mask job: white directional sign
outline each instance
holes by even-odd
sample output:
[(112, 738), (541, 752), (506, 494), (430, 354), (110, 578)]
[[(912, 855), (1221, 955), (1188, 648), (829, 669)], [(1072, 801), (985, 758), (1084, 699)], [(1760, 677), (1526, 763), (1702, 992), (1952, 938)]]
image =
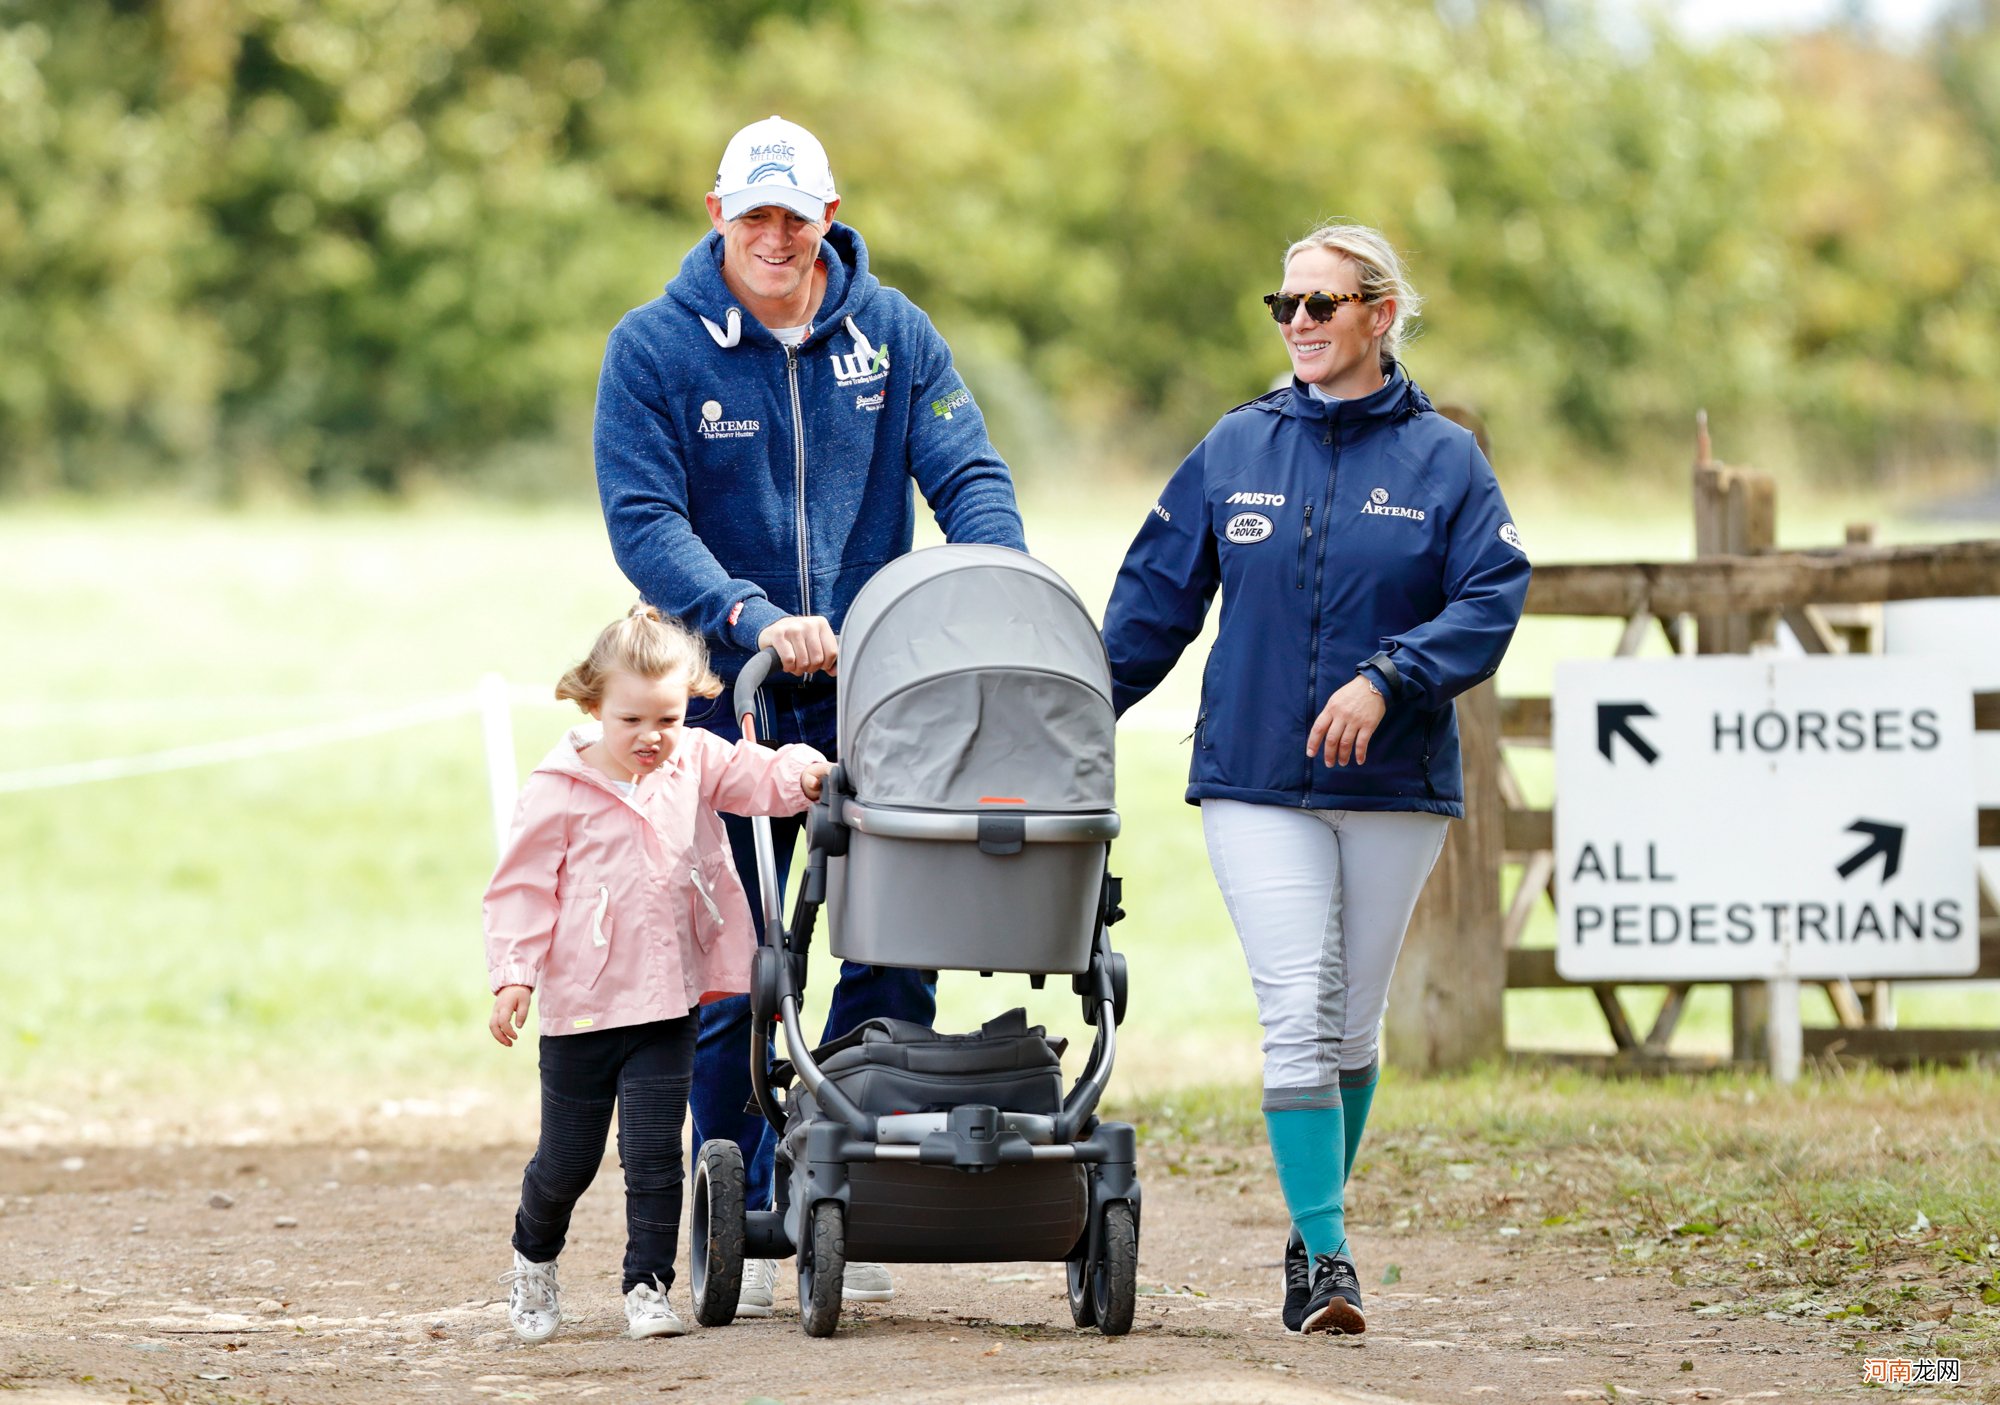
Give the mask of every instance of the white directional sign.
[(1559, 974), (1572, 981), (1878, 977), (1970, 974), (1978, 965), (1971, 691), (1951, 668), (1932, 659), (1711, 657), (1667, 660), (1607, 659), (1558, 664), (1553, 704)]

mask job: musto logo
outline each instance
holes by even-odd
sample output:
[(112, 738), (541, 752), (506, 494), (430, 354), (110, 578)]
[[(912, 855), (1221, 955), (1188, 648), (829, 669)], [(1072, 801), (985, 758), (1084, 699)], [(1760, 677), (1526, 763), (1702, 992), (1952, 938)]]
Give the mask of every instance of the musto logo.
[(711, 398), (701, 405), (701, 417), (697, 429), (704, 439), (744, 439), (752, 437), (762, 428), (758, 420), (724, 419), (721, 404)]
[(1224, 535), (1228, 541), (1238, 544), (1250, 544), (1263, 541), (1272, 534), (1273, 525), (1270, 519), (1261, 514), (1248, 512), (1238, 514), (1229, 520), (1224, 529)]

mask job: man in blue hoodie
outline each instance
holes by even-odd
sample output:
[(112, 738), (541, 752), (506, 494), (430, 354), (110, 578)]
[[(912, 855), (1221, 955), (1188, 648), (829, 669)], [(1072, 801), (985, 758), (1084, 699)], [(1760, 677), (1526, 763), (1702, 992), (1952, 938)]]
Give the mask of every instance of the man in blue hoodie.
[[(706, 203), (713, 231), (690, 251), (663, 295), (625, 315), (609, 337), (596, 403), (595, 454), (599, 490), (615, 559), (646, 600), (701, 631), (726, 684), (762, 646), (776, 649), (785, 673), (766, 688), (766, 741), (807, 743), (834, 755), (837, 635), (855, 593), (886, 562), (912, 548), (915, 482), (948, 540), (1026, 548), (1011, 481), (944, 341), (920, 308), (872, 276), (861, 236), (833, 219), (840, 200), (823, 146), (807, 130), (773, 115), (732, 137)], [(744, 1148), (750, 1206), (770, 1203), (774, 1140), (761, 1115), (749, 1114), (748, 997), (703, 1006), (692, 1099), (695, 1142), (727, 1136)], [(845, 963), (830, 1002), (825, 1038), (835, 1038), (875, 1015), (931, 1023), (936, 987), (919, 972)], [(770, 1316), (775, 1265), (748, 1263), (739, 1316)], [(759, 890), (747, 821), (728, 818), (737, 867), (761, 925)], [(845, 1297), (883, 1301), (894, 1284), (879, 1265), (848, 1264)], [(733, 739), (739, 734), (725, 691), (721, 700), (695, 700), (688, 722)], [(773, 822), (782, 875), (800, 827), (797, 819)]]

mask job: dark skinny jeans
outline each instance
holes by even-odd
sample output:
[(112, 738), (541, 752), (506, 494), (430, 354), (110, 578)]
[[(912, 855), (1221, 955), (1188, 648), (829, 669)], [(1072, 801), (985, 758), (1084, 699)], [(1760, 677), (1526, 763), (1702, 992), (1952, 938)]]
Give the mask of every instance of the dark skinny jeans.
[(672, 1286), (683, 1195), (682, 1131), (688, 1105), (698, 1023), (692, 1014), (677, 1019), (539, 1038), (542, 1118), (539, 1144), (525, 1169), (512, 1246), (531, 1262), (546, 1263), (563, 1251), (574, 1206), (593, 1180), (603, 1160), (614, 1104), (619, 1122), (618, 1143), (626, 1190), (627, 1243), (623, 1269), (623, 1292), (642, 1282)]

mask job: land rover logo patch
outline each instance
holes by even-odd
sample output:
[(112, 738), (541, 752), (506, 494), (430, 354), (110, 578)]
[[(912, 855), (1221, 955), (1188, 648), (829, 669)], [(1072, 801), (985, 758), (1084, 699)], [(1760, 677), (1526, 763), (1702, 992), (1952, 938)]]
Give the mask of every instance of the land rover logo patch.
[(1230, 542), (1238, 544), (1250, 544), (1263, 541), (1271, 535), (1273, 528), (1271, 520), (1262, 514), (1248, 512), (1238, 514), (1229, 520), (1225, 527), (1224, 535)]

